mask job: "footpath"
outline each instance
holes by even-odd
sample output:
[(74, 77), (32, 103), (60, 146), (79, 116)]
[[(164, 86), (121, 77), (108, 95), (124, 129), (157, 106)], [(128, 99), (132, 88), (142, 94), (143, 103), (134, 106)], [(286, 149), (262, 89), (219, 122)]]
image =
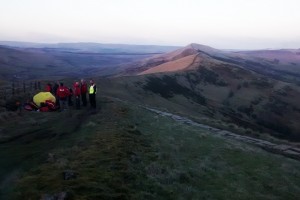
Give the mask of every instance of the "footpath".
[[(257, 146), (269, 152), (282, 155), (286, 157), (292, 158), (298, 160), (300, 160), (300, 148), (295, 147), (287, 144), (277, 144), (264, 140), (247, 136), (237, 134), (230, 131), (220, 129), (196, 122), (190, 119), (174, 114), (145, 106), (139, 105), (141, 107), (147, 110), (155, 113), (159, 115), (169, 117), (178, 122), (198, 127), (202, 129), (207, 130), (212, 134), (218, 135), (225, 138), (236, 140)], [(115, 97), (109, 96), (109, 98), (122, 102), (129, 103), (128, 101), (120, 99)]]
[(250, 137), (233, 133), (229, 131), (223, 130), (206, 125), (193, 121), (185, 117), (184, 117), (166, 112), (151, 108), (142, 106), (145, 109), (160, 115), (163, 116), (169, 117), (178, 122), (198, 127), (202, 129), (209, 130), (210, 132), (211, 133), (224, 137), (240, 141), (254, 145), (266, 150), (266, 151), (292, 158), (298, 160), (300, 160), (300, 148), (297, 148), (290, 145), (284, 144), (277, 144), (264, 140)]

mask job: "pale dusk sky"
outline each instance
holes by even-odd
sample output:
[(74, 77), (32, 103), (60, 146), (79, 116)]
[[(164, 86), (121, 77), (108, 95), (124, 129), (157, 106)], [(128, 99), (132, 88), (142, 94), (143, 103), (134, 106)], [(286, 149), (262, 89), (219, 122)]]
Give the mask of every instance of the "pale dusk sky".
[(134, 44), (177, 45), (183, 46), (193, 42), (223, 49), (253, 49), (276, 48), (300, 48), (300, 0), (294, 0), (0, 0), (0, 41), (21, 41), (46, 43), (69, 42), (88, 42)]

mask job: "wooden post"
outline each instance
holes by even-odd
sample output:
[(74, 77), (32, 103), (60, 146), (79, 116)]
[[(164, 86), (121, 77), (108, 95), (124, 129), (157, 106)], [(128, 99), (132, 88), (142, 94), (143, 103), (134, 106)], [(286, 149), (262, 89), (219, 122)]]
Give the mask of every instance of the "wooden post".
[(24, 81), (23, 82), (23, 92), (25, 95), (26, 91), (26, 85)]
[(13, 80), (12, 85), (12, 94), (14, 97), (15, 93), (15, 84)]
[(6, 88), (4, 88), (4, 100), (6, 100), (6, 97), (7, 93)]

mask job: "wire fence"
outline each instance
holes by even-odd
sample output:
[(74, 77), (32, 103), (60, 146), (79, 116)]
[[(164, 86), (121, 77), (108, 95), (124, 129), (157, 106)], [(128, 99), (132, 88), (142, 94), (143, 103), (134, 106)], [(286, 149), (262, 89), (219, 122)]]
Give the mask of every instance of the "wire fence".
[(40, 81), (12, 81), (11, 83), (4, 86), (0, 87), (0, 100), (7, 100), (13, 97), (24, 97), (29, 96), (39, 91), (42, 91), (42, 85), (45, 85)]

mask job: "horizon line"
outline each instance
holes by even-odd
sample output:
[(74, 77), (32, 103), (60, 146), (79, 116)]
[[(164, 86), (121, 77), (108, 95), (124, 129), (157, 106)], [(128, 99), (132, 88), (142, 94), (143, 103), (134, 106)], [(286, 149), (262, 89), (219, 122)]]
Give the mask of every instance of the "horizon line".
[[(216, 48), (212, 46), (200, 43), (192, 42), (189, 43), (185, 45), (178, 45), (150, 44), (146, 44), (126, 43), (114, 43), (108, 42), (110, 43), (100, 42), (85, 42), (81, 41), (67, 42), (37, 42), (27, 41), (9, 40), (0, 40), (0, 46), (4, 46), (17, 47), (22, 48), (22, 47), (14, 45), (6, 45), (1, 44), (2, 43), (16, 43), (33, 44), (46, 45), (65, 44), (92, 44), (113, 45), (117, 45), (140, 46), (152, 46), (171, 47), (184, 47), (188, 46), (192, 44), (202, 45), (221, 50), (228, 51), (245, 51), (249, 50), (253, 51), (258, 50), (300, 50), (300, 46), (299, 48), (269, 48), (271, 47), (259, 48), (255, 49), (255, 48)], [(44, 48), (42, 47), (32, 47), (35, 48)]]

